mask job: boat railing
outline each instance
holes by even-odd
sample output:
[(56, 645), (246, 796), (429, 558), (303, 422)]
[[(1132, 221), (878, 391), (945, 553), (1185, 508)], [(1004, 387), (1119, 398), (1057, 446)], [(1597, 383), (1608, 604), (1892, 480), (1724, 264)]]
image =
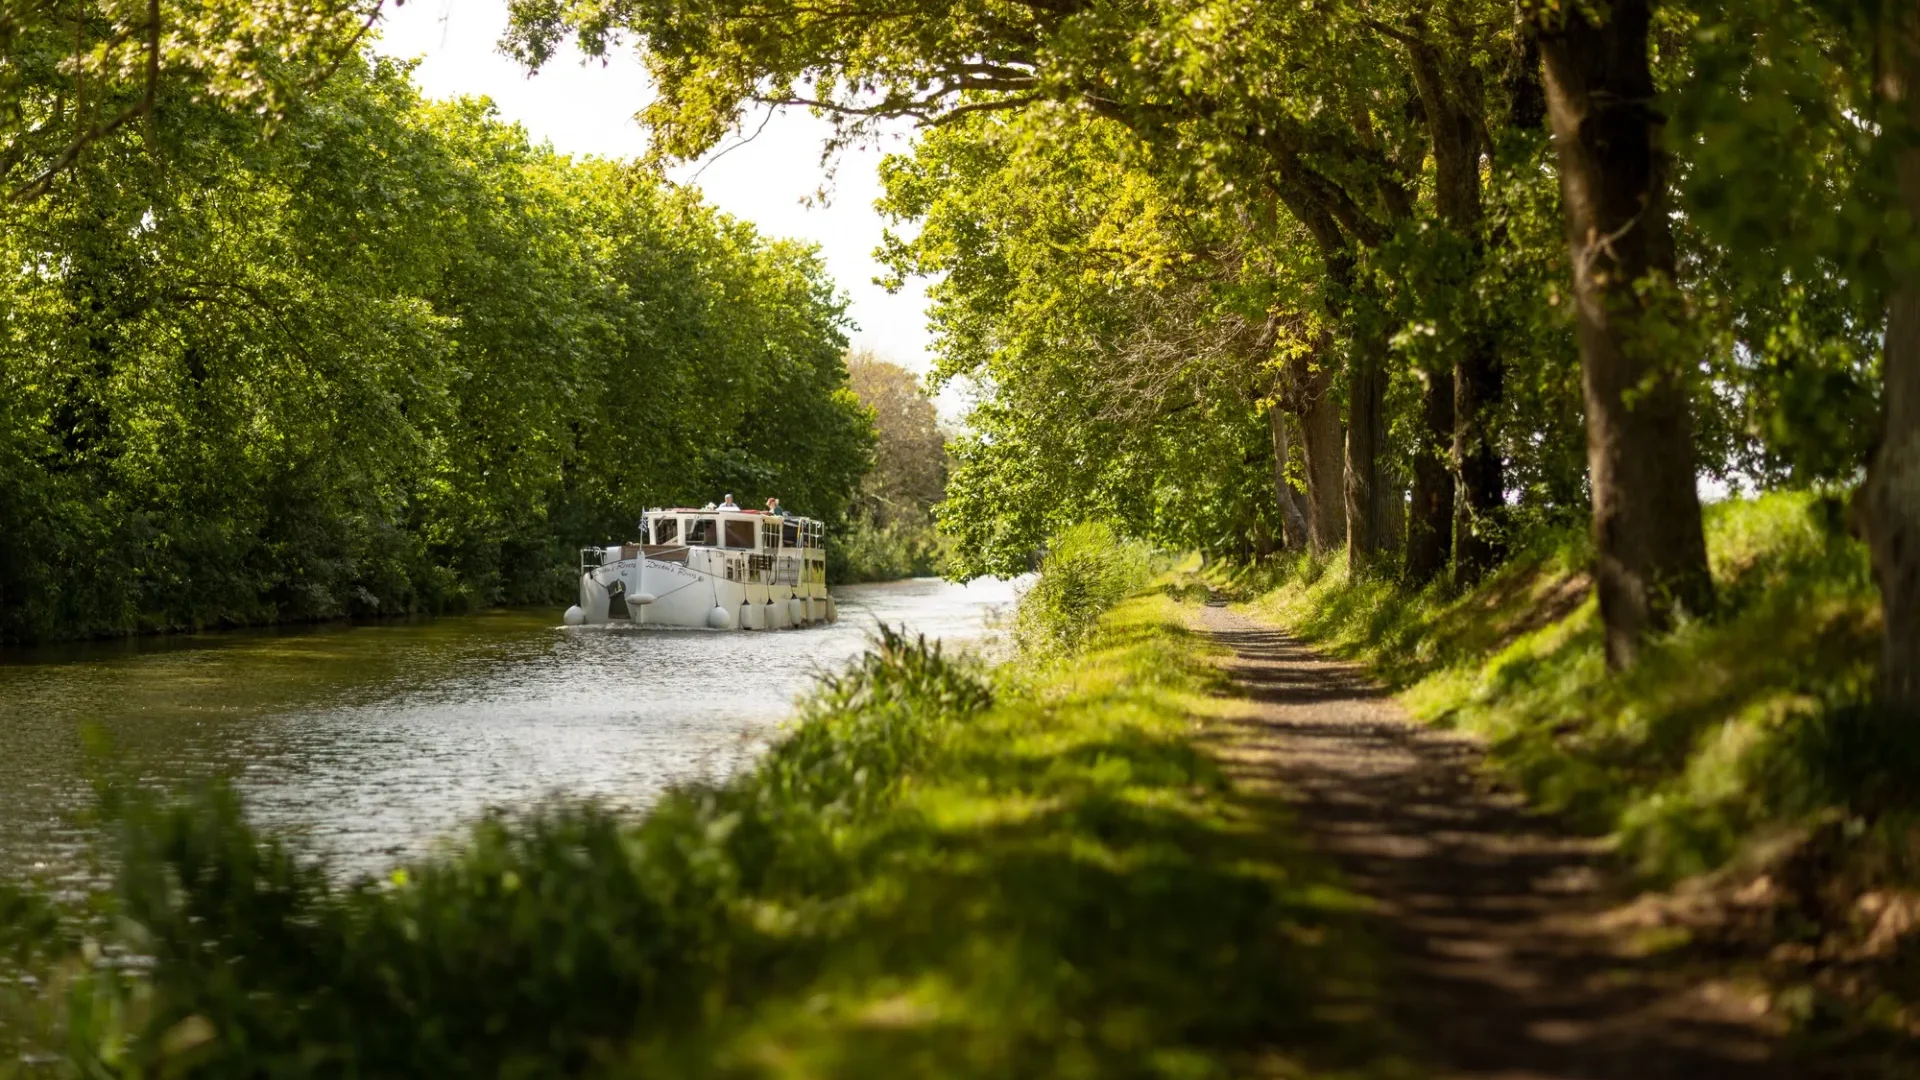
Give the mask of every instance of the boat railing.
[(584, 547), (580, 549), (580, 573), (584, 575), (598, 568), (632, 558), (688, 565), (691, 552), (695, 548), (725, 553), (720, 572), (730, 579), (748, 580), (776, 585), (798, 586), (810, 578), (810, 564), (821, 561), (816, 549), (784, 549), (779, 554), (746, 552), (716, 547), (679, 544), (630, 544), (607, 547)]
[(583, 547), (580, 551), (580, 573), (583, 577), (592, 570), (604, 564), (607, 549), (599, 547)]

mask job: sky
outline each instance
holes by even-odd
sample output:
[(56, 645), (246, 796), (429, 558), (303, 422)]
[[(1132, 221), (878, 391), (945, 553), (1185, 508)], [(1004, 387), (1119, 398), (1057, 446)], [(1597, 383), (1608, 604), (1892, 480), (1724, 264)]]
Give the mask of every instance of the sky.
[[(818, 243), (830, 274), (851, 299), (852, 343), (923, 374), (929, 362), (924, 293), (917, 282), (893, 296), (872, 281), (883, 269), (872, 257), (885, 224), (872, 205), (880, 193), (876, 169), (882, 154), (907, 147), (904, 125), (877, 148), (855, 149), (842, 155), (824, 206), (802, 205), (826, 181), (820, 158), (828, 125), (802, 109), (778, 111), (751, 141), (722, 146), (703, 160), (673, 169), (674, 180), (698, 186), (718, 208), (753, 223), (765, 234)], [(422, 59), (414, 78), (425, 94), (435, 98), (485, 95), (494, 101), (503, 119), (521, 124), (536, 141), (546, 140), (562, 153), (632, 158), (643, 151), (647, 142), (633, 115), (653, 96), (647, 75), (632, 51), (583, 64), (581, 56), (569, 48), (534, 76), (495, 49), (507, 21), (506, 0), (410, 0), (398, 6), (389, 0), (377, 51), (391, 56)], [(950, 420), (960, 407), (950, 391), (938, 404)]]

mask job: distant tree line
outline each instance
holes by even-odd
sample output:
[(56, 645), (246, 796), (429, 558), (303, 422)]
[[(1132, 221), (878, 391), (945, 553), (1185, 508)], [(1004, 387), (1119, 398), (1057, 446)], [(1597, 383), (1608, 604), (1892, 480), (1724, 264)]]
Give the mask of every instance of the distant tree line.
[(736, 128), (752, 107), (800, 105), (837, 119), (840, 142), (902, 117), (923, 125), (924, 137), (888, 166), (888, 207), (918, 229), (891, 244), (899, 272), (933, 274), (942, 374), (974, 376), (987, 390), (946, 502), (963, 569), (1006, 569), (1063, 522), (1115, 516), (1143, 534), (1251, 554), (1291, 545), (1344, 556), (1354, 572), (1466, 587), (1503, 561), (1532, 523), (1587, 519), (1608, 661), (1631, 667), (1649, 636), (1715, 609), (1697, 483), (1825, 488), (1869, 547), (1886, 607), (1881, 699), (1920, 711), (1920, 91), (1920, 12), (1881, 0), (1382, 0), (1276, 4), (1245, 0), (961, 0), (937, 3), (633, 0), (578, 4), (516, 0), (511, 46), (536, 65), (574, 31), (590, 52), (635, 40), (660, 89), (645, 113), (662, 157), (693, 157)]
[(423, 102), (403, 64), (365, 56), (362, 37), (377, 3), (13, 4), (0, 11), (0, 385), (0, 642), (351, 614), (376, 615), (555, 599), (570, 592), (579, 545), (628, 539), (645, 505), (778, 496), (794, 511), (838, 519), (871, 456), (872, 424), (846, 385), (844, 303), (811, 249), (766, 238), (650, 174), (621, 163), (559, 156), (496, 118), (485, 101)]
[(829, 550), (830, 568), (839, 567), (841, 579), (854, 581), (888, 580), (938, 574), (946, 567), (946, 546), (935, 532), (934, 511), (945, 495), (948, 473), (947, 435), (941, 428), (937, 409), (922, 380), (905, 368), (863, 348), (848, 355), (849, 387), (872, 414), (877, 438), (871, 470), (863, 478), (848, 515), (848, 530)]

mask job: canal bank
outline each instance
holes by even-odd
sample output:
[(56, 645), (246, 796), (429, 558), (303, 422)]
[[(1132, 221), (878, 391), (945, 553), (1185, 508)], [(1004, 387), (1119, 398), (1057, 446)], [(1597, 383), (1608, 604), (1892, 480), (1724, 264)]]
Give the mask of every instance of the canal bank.
[[(1193, 579), (1143, 592), (1139, 560), (1112, 556), (1111, 534), (1060, 545), (1012, 623), (1021, 651), (991, 670), (902, 636), (886, 636), (807, 698), (791, 735), (730, 781), (671, 792), (641, 819), (579, 804), (476, 823), (465, 847), (345, 891), (250, 828), (230, 795), (131, 809), (121, 818), (115, 933), (103, 953), (76, 934), (39, 936), (41, 969), (87, 973), (56, 1008), (62, 1059), (84, 1069), (115, 1053), (102, 1075), (258, 1074), (291, 1059), (324, 1061), (327, 1074), (876, 1077), (1418, 1077), (1536, 1075), (1547, 1079), (1809, 1075), (1767, 1029), (1717, 1011), (1671, 1012), (1662, 993), (1731, 985), (1739, 966), (1709, 952), (1688, 958), (1603, 918), (1609, 872), (1590, 841), (1483, 784), (1472, 741), (1419, 729), (1362, 673), (1314, 654), (1278, 628), (1196, 603)], [(138, 949), (141, 965), (84, 961)]]
[[(1387, 1075), (1399, 1052), (1378, 1014), (1378, 957), (1360, 928), (1360, 902), (1295, 841), (1278, 800), (1237, 790), (1195, 737), (1232, 707), (1226, 681), (1172, 599), (1156, 594), (1127, 601), (1065, 652), (1030, 652), (990, 672), (907, 639), (891, 638), (821, 685), (789, 737), (727, 784), (668, 795), (642, 820), (558, 806), (531, 820), (480, 822), (462, 854), (418, 861), (379, 884), (344, 892), (257, 839), (224, 796), (130, 814), (118, 910), (154, 966), (94, 983), (64, 1040), (69, 1061), (110, 1043), (125, 1056), (110, 1072), (158, 1071), (188, 1059), (205, 1073), (258, 1070), (303, 1054), (323, 1054), (331, 1071), (369, 1075), (540, 1074), (719, 1076), (1223, 1076), (1325, 1066)], [(109, 1014), (131, 1018), (132, 1042), (86, 1025)]]

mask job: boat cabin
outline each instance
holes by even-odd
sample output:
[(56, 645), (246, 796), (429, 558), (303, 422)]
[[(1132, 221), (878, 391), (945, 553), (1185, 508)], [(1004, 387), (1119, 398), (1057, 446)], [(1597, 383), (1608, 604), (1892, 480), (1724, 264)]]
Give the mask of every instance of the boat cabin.
[(648, 534), (641, 542), (649, 547), (702, 547), (761, 553), (773, 553), (823, 549), (823, 523), (806, 518), (771, 515), (758, 510), (724, 511), (676, 508), (648, 510), (645, 517)]
[(643, 535), (637, 543), (598, 549), (603, 564), (636, 558), (684, 565), (728, 580), (799, 587), (826, 586), (824, 523), (803, 517), (775, 515), (756, 510), (727, 511), (685, 508), (648, 509), (643, 520)]

